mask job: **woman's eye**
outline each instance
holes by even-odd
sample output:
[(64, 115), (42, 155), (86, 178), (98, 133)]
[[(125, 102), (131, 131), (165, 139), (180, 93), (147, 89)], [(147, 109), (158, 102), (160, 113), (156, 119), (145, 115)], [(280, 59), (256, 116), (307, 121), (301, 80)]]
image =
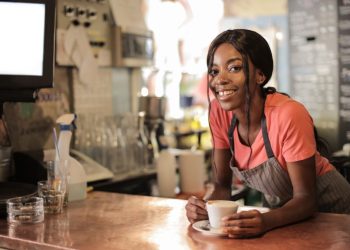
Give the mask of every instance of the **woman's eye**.
[(242, 68), (242, 66), (233, 66), (235, 65), (231, 66), (230, 65), (229, 70), (231, 72), (239, 72)]
[(209, 71), (209, 75), (213, 77), (217, 75), (218, 74), (218, 70), (214, 69), (212, 69)]

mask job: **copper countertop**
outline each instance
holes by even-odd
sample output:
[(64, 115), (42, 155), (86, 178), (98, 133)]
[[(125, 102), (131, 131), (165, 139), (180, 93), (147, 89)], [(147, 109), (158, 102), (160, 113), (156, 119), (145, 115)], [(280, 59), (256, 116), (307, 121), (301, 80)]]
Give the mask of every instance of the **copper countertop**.
[(184, 208), (187, 201), (182, 200), (99, 192), (91, 192), (86, 200), (71, 203), (64, 213), (57, 215), (47, 215), (43, 223), (32, 225), (9, 226), (4, 218), (0, 220), (0, 247), (15, 249), (128, 249), (179, 249), (183, 250), (190, 249), (208, 249), (212, 250), (237, 249), (332, 249), (350, 249), (350, 215), (326, 214), (318, 214), (310, 220), (274, 230), (258, 238), (236, 240), (219, 237), (208, 236), (194, 230), (187, 221)]

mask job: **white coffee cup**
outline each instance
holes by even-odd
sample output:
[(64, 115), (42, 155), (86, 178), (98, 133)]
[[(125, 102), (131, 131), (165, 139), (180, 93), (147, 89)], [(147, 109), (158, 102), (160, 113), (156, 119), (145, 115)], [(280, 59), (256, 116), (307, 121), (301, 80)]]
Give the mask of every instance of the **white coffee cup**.
[(236, 202), (227, 200), (210, 200), (206, 202), (206, 207), (208, 214), (210, 226), (213, 228), (220, 228), (221, 226), (221, 219), (226, 216), (232, 215), (232, 214), (236, 213), (239, 205)]

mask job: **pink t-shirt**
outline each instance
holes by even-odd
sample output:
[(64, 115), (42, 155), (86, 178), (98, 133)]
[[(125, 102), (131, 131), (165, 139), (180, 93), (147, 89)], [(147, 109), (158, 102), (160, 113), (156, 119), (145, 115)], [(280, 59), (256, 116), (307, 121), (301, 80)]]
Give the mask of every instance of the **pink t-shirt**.
[[(287, 162), (294, 162), (306, 159), (316, 154), (316, 174), (319, 176), (333, 169), (335, 169), (326, 158), (322, 157), (316, 149), (316, 143), (314, 138), (313, 125), (312, 119), (305, 107), (300, 103), (286, 96), (279, 93), (268, 94), (265, 103), (265, 112), (268, 135), (274, 155), (282, 167), (287, 171)], [(252, 153), (249, 147), (242, 144), (239, 138), (236, 125), (234, 132), (234, 139), (235, 159), (237, 164), (240, 169), (251, 169), (268, 160), (262, 135), (261, 128), (255, 140), (251, 145)], [(210, 121), (213, 136), (212, 140), (216, 149), (228, 149), (230, 146), (227, 133), (233, 116), (233, 112), (223, 110), (219, 103), (216, 99), (211, 102)]]

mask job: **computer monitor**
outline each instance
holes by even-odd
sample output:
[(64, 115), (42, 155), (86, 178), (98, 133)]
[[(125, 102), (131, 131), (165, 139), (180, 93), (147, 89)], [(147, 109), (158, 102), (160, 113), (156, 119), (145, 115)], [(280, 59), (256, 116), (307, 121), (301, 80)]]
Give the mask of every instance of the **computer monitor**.
[(1, 36), (0, 41), (0, 91), (9, 99), (11, 100), (11, 93), (22, 93), (33, 91), (42, 88), (48, 88), (53, 87), (54, 53), (55, 13), (56, 0), (0, 0), (0, 32)]

